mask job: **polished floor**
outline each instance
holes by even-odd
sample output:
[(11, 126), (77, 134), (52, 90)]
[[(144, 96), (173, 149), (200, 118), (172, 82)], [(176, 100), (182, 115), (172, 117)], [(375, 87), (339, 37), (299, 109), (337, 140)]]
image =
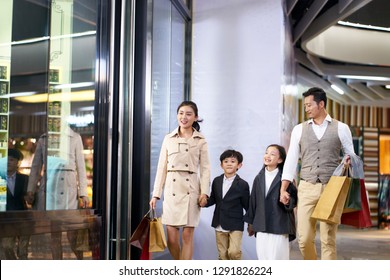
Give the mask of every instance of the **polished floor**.
[[(338, 260), (390, 260), (390, 229), (379, 229), (376, 227), (365, 229), (359, 229), (343, 226), (339, 226), (337, 237), (337, 244)], [(296, 239), (291, 243), (290, 256), (290, 260), (303, 260)], [(160, 260), (172, 260), (167, 249), (165, 252), (153, 254), (153, 259)], [(320, 259), (320, 252), (319, 231), (318, 229), (316, 242), (317, 252)], [(245, 259), (251, 259), (246, 255)], [(214, 259), (214, 255), (209, 259)]]
[[(368, 228), (370, 229), (356, 229), (348, 227), (344, 227), (340, 226), (337, 235), (337, 244), (338, 260), (390, 260), (390, 230), (386, 229)], [(298, 245), (296, 241), (293, 241), (290, 253), (290, 259), (295, 260), (302, 260), (302, 257), (299, 251)], [(318, 239), (319, 233), (317, 233), (317, 243), (316, 241), (318, 255), (320, 255), (320, 243)]]
[[(338, 260), (390, 260), (390, 229), (379, 229), (375, 227), (367, 229), (358, 229), (340, 226), (337, 235), (337, 242)], [(50, 247), (50, 234), (39, 236), (32, 236), (29, 251), (28, 259), (52, 259)], [(77, 259), (70, 249), (65, 232), (62, 239), (63, 247), (63, 259)], [(303, 260), (299, 250), (297, 241), (296, 240), (291, 243), (290, 260)], [(158, 260), (171, 259), (167, 249), (161, 254), (155, 254), (152, 258)], [(83, 253), (84, 260), (91, 260), (92, 258), (91, 251), (87, 251)], [(318, 239), (320, 233), (317, 233), (317, 238), (316, 242), (318, 255), (320, 255), (320, 243)]]
[[(367, 229), (358, 229), (340, 226), (337, 235), (337, 244), (338, 260), (390, 260), (390, 229), (379, 229), (375, 227)], [(302, 260), (302, 257), (298, 247), (298, 243), (295, 241), (291, 243), (290, 260)], [(74, 255), (69, 248), (66, 238), (63, 238), (64, 245), (64, 259), (75, 259)], [(318, 231), (316, 244), (317, 246), (317, 252), (320, 256), (320, 243), (318, 239), (319, 235)], [(155, 259), (171, 259), (167, 249), (164, 255), (160, 258)], [(84, 252), (84, 259), (91, 259), (91, 255), (90, 252)], [(40, 256), (44, 259), (50, 259), (51, 255), (46, 253), (46, 256)], [(40, 257), (36, 256), (38, 260)]]

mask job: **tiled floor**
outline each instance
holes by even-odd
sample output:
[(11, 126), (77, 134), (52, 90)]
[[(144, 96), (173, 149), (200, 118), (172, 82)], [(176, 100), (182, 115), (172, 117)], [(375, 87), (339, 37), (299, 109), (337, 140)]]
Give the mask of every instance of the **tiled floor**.
[[(380, 230), (376, 228), (364, 229), (356, 229), (339, 227), (337, 235), (337, 244), (338, 260), (390, 260), (390, 230)], [(302, 257), (299, 251), (298, 245), (296, 241), (294, 241), (291, 248), (290, 259), (297, 260), (302, 260)], [(317, 243), (316, 241), (318, 255), (320, 255), (320, 243), (318, 239), (319, 233), (317, 233)]]

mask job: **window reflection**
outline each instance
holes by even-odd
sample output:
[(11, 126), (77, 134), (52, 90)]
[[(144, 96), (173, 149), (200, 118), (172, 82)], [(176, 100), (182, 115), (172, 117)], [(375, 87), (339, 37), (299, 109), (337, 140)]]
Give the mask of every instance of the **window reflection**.
[[(8, 147), (19, 149), (25, 155), (20, 167), (20, 172), (31, 176), (29, 185), (29, 189), (33, 194), (30, 200), (34, 209), (44, 210), (63, 209), (76, 209), (84, 206), (80, 197), (88, 197), (87, 207), (91, 207), (92, 195), (93, 130), (94, 122), (94, 72), (96, 36), (96, 11), (97, 1), (65, 0), (41, 1), (40, 5), (25, 1), (4, 0), (1, 4), (2, 26), (8, 26), (2, 32), (0, 37), (0, 152), (2, 159), (6, 159)], [(5, 179), (6, 167), (3, 163), (0, 167), (0, 175)], [(34, 15), (35, 20), (28, 20), (29, 24), (28, 28), (23, 24), (28, 13), (28, 19)], [(66, 197), (67, 203), (59, 203), (60, 197)], [(72, 186), (68, 189), (65, 185)]]
[[(96, 30), (98, 0), (44, 0), (40, 1), (20, 0), (1, 0), (0, 9), (0, 99), (0, 211), (37, 210), (72, 210), (92, 207), (93, 148), (95, 84)], [(33, 229), (34, 225), (29, 225), (29, 231), (35, 234), (23, 237), (23, 229), (14, 230), (19, 234), (0, 239), (0, 259), (44, 258), (43, 259), (81, 258), (91, 256), (93, 249), (92, 243), (97, 244), (95, 234), (82, 219), (65, 223), (62, 219), (62, 214), (50, 216), (50, 220), (42, 221), (41, 227)], [(26, 178), (27, 186), (11, 182), (14, 172)], [(11, 253), (17, 252), (19, 243), (26, 240), (27, 252), (19, 256)], [(11, 207), (11, 200), (17, 193), (24, 207)], [(14, 151), (20, 152), (21, 157), (17, 159), (17, 172), (11, 167)], [(42, 248), (51, 248), (43, 253)], [(66, 252), (72, 252), (70, 257)]]
[[(6, 179), (7, 191), (6, 210), (27, 210), (27, 205), (24, 196), (26, 192), (29, 176), (24, 174), (20, 173), (18, 169), (23, 158), (23, 154), (16, 148), (12, 148), (7, 151), (8, 156), (7, 161), (7, 170)], [(1, 246), (2, 245), (6, 259), (27, 259), (30, 236), (22, 234), (16, 234), (16, 235), (3, 238)], [(0, 184), (4, 184), (4, 179), (0, 179)]]

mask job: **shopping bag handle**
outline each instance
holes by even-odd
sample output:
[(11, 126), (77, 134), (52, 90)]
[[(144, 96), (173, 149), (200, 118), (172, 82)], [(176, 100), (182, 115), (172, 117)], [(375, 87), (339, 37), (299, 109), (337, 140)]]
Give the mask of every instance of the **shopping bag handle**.
[(352, 173), (351, 171), (351, 167), (349, 163), (345, 164), (344, 164), (342, 176), (344, 176), (351, 177)]
[(150, 218), (153, 220), (157, 219), (157, 215), (155, 209), (152, 209), (148, 211), (151, 212)]
[(156, 210), (151, 208), (150, 208), (148, 212), (144, 215), (144, 217), (148, 217), (149, 219), (153, 220), (158, 218), (156, 212)]
[(150, 214), (152, 209), (148, 209), (150, 210), (144, 215), (144, 219), (145, 217), (149, 217), (149, 219), (151, 215)]

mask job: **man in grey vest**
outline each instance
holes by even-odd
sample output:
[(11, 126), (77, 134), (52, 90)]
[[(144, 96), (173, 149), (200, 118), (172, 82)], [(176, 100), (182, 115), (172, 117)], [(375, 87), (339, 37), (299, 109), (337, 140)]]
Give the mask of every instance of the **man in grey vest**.
[[(316, 230), (317, 220), (309, 218), (313, 211), (320, 196), (334, 171), (340, 162), (340, 150), (342, 149), (344, 154), (349, 155), (354, 154), (353, 144), (351, 132), (347, 125), (332, 118), (326, 111), (327, 97), (323, 89), (314, 87), (303, 93), (305, 111), (309, 120), (295, 126), (292, 132), (288, 154), (286, 159), (282, 176), (282, 182), (280, 194), (280, 201), (287, 205), (289, 201), (289, 195), (286, 191), (288, 185), (294, 179), (296, 172), (298, 160), (301, 159), (301, 163), (300, 180), (298, 188), (297, 225), (297, 232), (299, 247), (304, 259), (307, 260), (313, 260), (317, 259), (317, 254), (315, 244)], [(329, 260), (333, 260), (337, 259), (336, 245), (336, 234), (338, 225), (330, 224), (320, 221), (321, 259)], [(350, 162), (349, 156), (346, 161)]]

